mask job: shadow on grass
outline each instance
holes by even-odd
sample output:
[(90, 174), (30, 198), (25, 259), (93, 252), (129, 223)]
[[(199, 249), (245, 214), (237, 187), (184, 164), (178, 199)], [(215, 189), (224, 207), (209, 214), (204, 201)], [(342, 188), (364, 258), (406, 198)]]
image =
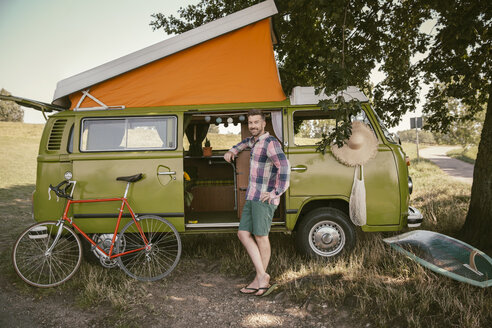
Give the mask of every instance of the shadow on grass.
[(18, 235), (27, 227), (34, 223), (32, 216), (32, 202), (31, 195), (35, 188), (35, 185), (20, 185), (7, 188), (0, 188), (0, 225), (2, 228), (0, 231), (0, 272), (11, 282), (16, 280), (16, 276), (12, 266), (11, 256), (12, 248)]
[[(491, 319), (492, 304), (488, 301), (491, 295), (492, 289), (483, 289), (457, 282), (432, 272), (396, 252), (383, 242), (383, 238), (397, 233), (360, 233), (355, 250), (336, 259), (308, 259), (295, 252), (293, 235), (271, 234), (272, 254), (271, 262), (268, 270), (273, 278), (280, 286), (274, 296), (282, 293), (302, 308), (309, 308), (320, 315), (327, 315), (334, 309), (351, 314), (352, 318), (369, 319), (378, 327), (447, 327), (451, 326), (482, 327)], [(234, 234), (223, 235), (183, 236), (183, 260), (191, 262), (195, 259), (207, 259), (210, 265), (216, 266), (209, 272), (218, 271), (228, 275), (245, 277), (245, 280), (254, 277), (254, 270), (246, 252)]]
[[(325, 260), (314, 260), (305, 258), (297, 253), (294, 246), (294, 235), (271, 233), (272, 257), (268, 271), (280, 286), (274, 297), (283, 292), (288, 298), (301, 306), (312, 304), (316, 306), (313, 311), (325, 315), (323, 311), (346, 307), (352, 317), (367, 318), (380, 327), (421, 327), (425, 326), (444, 327), (454, 326), (473, 327), (483, 327), (492, 320), (492, 304), (490, 300), (492, 289), (481, 289), (456, 282), (425, 269), (398, 253), (382, 242), (383, 238), (395, 233), (360, 233), (355, 251), (337, 259)], [(196, 270), (201, 261), (205, 261), (204, 270), (212, 274), (218, 271), (227, 275), (245, 277), (246, 281), (254, 276), (254, 269), (246, 252), (235, 234), (209, 234), (203, 235), (182, 235), (183, 247), (182, 263), (177, 267), (177, 272), (187, 271), (181, 265), (190, 265)], [(101, 267), (84, 264), (76, 277), (59, 288), (47, 291), (30, 288), (26, 294), (31, 295), (54, 294), (61, 290), (68, 294), (78, 291), (88, 308), (107, 301), (113, 309), (120, 309), (119, 314), (124, 312), (126, 303), (131, 302), (135, 291), (129, 287), (134, 282), (117, 269), (110, 273)], [(11, 249), (17, 235), (32, 222), (30, 198), (34, 185), (25, 185), (0, 190), (0, 221), (4, 228), (1, 233), (1, 272), (10, 272), (3, 278), (9, 283), (18, 281), (12, 268), (10, 258)], [(469, 200), (464, 192), (442, 193), (443, 188), (454, 189), (429, 182), (432, 187), (416, 196), (415, 201), (427, 217), (423, 229), (442, 231), (446, 228), (451, 232), (461, 224)], [(109, 286), (119, 286), (113, 296), (106, 292), (102, 295), (100, 285), (94, 282), (100, 279)], [(138, 301), (144, 303), (145, 295), (140, 295)], [(171, 277), (159, 283), (173, 282)], [(430, 219), (433, 214), (437, 220)]]
[[(0, 223), (2, 228), (0, 232), (0, 242), (3, 246), (7, 243), (13, 244), (17, 235), (28, 226), (34, 223), (32, 216), (32, 193), (35, 189), (35, 185), (21, 185), (8, 188), (0, 188)], [(2, 247), (3, 252), (4, 247)]]

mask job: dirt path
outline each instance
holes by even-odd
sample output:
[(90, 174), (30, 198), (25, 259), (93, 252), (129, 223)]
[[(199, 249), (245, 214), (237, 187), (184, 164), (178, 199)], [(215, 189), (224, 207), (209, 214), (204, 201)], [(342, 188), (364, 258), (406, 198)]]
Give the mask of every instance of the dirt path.
[(425, 158), (430, 160), (440, 167), (444, 172), (453, 177), (461, 181), (471, 184), (473, 180), (473, 165), (447, 156), (446, 157), (446, 153), (451, 150), (457, 148), (452, 146), (436, 146), (425, 148), (419, 151), (421, 157)]
[[(285, 292), (280, 288), (268, 296), (262, 298), (240, 294), (238, 290), (254, 277), (237, 277), (220, 273), (221, 258), (211, 259), (191, 258), (185, 254), (172, 274), (160, 281), (152, 283), (144, 283), (123, 278), (122, 284), (135, 284), (135, 288), (128, 288), (128, 292), (118, 292), (125, 306), (121, 308), (110, 303), (111, 295), (107, 294), (103, 301), (88, 300), (87, 304), (98, 304), (83, 307), (80, 303), (85, 300), (85, 296), (78, 295), (86, 285), (75, 287), (65, 285), (45, 290), (27, 286), (15, 273), (10, 259), (12, 246), (21, 229), (31, 223), (30, 194), (34, 186), (22, 186), (6, 189), (0, 189), (0, 223), (5, 228), (0, 233), (0, 327), (10, 328), (51, 327), (174, 327), (180, 328), (199, 327), (334, 327), (342, 328), (355, 327), (369, 327), (367, 321), (353, 317), (352, 303), (335, 307), (312, 300), (303, 304), (299, 304), (289, 299)], [(72, 279), (87, 278), (87, 270), (85, 275), (81, 269)], [(118, 268), (101, 272), (108, 275), (118, 273)], [(91, 268), (89, 264), (85, 264), (86, 270)]]
[(149, 296), (159, 313), (164, 314), (159, 316), (159, 322), (155, 327), (258, 327), (353, 327), (352, 323), (347, 326), (344, 321), (348, 319), (350, 313), (343, 309), (330, 309), (324, 304), (311, 304), (297, 305), (287, 300), (285, 293), (279, 292), (267, 297), (259, 297), (239, 294), (238, 290), (248, 282), (243, 278), (231, 278), (215, 273), (215, 268), (205, 261), (197, 261), (196, 271), (184, 276), (179, 277), (175, 276), (176, 281), (170, 284), (165, 294), (159, 293)]
[[(100, 327), (135, 326), (160, 327), (325, 327), (370, 327), (369, 323), (362, 323), (351, 316), (351, 309), (343, 306), (335, 309), (323, 304), (308, 303), (304, 304), (296, 304), (288, 300), (285, 293), (280, 290), (267, 297), (260, 297), (241, 295), (238, 291), (246, 282), (245, 278), (232, 278), (217, 272), (218, 264), (210, 261), (187, 259), (183, 265), (179, 265), (175, 272), (160, 282), (152, 283), (135, 282), (141, 286), (139, 294), (143, 295), (138, 301), (136, 306), (122, 316), (114, 315), (117, 311), (108, 304), (88, 309), (82, 309), (76, 303), (76, 296), (73, 291), (60, 289), (42, 296), (23, 287), (23, 282), (10, 275), (0, 277), (0, 327), (66, 327), (77, 326)], [(133, 318), (129, 325), (124, 318)]]

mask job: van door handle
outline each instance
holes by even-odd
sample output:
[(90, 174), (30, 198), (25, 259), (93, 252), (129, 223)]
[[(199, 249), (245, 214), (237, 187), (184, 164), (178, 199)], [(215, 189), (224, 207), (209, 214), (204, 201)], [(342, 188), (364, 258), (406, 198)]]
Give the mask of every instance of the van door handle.
[(166, 172), (158, 172), (158, 175), (174, 175), (177, 173), (174, 171), (170, 171)]
[(303, 166), (300, 166), (296, 167), (291, 167), (291, 171), (293, 171), (302, 172), (307, 170), (307, 167)]
[[(173, 175), (176, 175), (176, 172), (174, 171), (159, 171), (158, 174), (159, 176), (164, 175), (171, 175), (169, 176)], [(172, 178), (172, 180), (176, 180), (176, 177), (174, 176)]]

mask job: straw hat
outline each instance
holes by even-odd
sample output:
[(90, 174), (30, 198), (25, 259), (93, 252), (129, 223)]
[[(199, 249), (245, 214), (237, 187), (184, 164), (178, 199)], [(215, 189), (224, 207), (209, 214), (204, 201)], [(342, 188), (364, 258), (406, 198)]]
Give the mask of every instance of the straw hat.
[(370, 127), (362, 122), (356, 121), (352, 123), (352, 134), (348, 141), (340, 149), (336, 144), (332, 144), (331, 149), (334, 156), (339, 162), (348, 166), (364, 165), (366, 163), (377, 155), (378, 147), (378, 141)]

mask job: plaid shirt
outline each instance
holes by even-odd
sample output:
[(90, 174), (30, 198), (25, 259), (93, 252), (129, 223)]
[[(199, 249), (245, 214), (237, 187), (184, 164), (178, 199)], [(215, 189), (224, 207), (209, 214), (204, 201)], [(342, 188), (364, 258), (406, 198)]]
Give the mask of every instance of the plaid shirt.
[(280, 201), (280, 196), (286, 191), (289, 186), (290, 170), (290, 165), (282, 149), (281, 145), (275, 137), (270, 136), (268, 132), (264, 132), (255, 142), (253, 136), (245, 139), (229, 150), (235, 155), (248, 147), (251, 148), (249, 182), (246, 194), (246, 200), (252, 200), (259, 201), (262, 192), (269, 192), (271, 195), (271, 204), (278, 205)]

